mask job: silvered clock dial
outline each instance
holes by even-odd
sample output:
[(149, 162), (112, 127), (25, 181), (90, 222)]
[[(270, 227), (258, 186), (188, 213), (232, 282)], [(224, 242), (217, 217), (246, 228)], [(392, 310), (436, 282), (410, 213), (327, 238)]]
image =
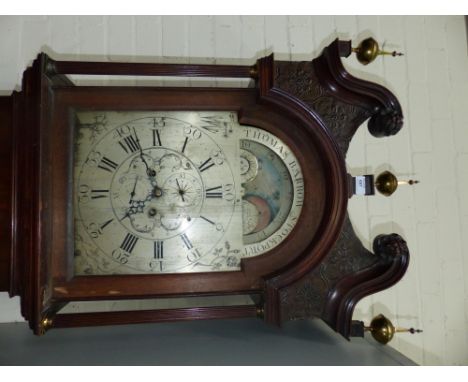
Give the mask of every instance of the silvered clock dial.
[(239, 256), (231, 256), (242, 250), (241, 193), (238, 136), (240, 129), (231, 129), (231, 124), (237, 124), (235, 115), (231, 113), (167, 112), (77, 112), (79, 126), (75, 156), (75, 274), (206, 272), (239, 267)]
[(75, 141), (74, 176), (75, 275), (176, 273), (239, 270), (241, 258), (259, 255), (272, 249), (285, 239), (295, 225), (301, 209), (303, 197), (302, 176), (297, 160), (287, 146), (273, 135), (263, 130), (238, 124), (235, 112), (158, 111), (154, 112), (76, 111), (77, 135)]

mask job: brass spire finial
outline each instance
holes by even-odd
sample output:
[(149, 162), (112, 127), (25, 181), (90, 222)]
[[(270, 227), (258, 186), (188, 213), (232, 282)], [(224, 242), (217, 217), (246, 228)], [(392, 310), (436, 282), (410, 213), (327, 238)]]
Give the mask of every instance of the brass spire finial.
[(384, 51), (380, 50), (377, 41), (371, 37), (362, 41), (358, 46), (359, 47), (352, 48), (352, 51), (355, 52), (358, 60), (361, 64), (366, 65), (374, 61), (378, 55), (390, 55), (394, 57), (397, 56), (401, 56), (404, 54), (395, 51), (391, 52)]
[(419, 181), (417, 180), (402, 181), (398, 181), (395, 175), (388, 171), (384, 171), (377, 177), (374, 184), (376, 189), (382, 194), (386, 196), (392, 195), (397, 189), (398, 185), (402, 185), (406, 184), (411, 185), (419, 183)]
[(420, 333), (423, 331), (419, 329), (409, 328), (410, 329), (402, 328), (395, 328), (390, 320), (380, 313), (378, 316), (374, 317), (369, 326), (364, 327), (366, 331), (370, 331), (373, 338), (378, 342), (382, 344), (386, 344), (391, 341), (395, 333), (402, 332), (408, 332), (412, 334), (416, 333)]

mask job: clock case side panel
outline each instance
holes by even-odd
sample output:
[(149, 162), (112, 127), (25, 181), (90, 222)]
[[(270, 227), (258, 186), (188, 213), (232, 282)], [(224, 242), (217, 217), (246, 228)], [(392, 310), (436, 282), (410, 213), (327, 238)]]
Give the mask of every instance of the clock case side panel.
[(11, 259), (13, 226), (12, 221), (13, 211), (12, 198), (13, 194), (12, 189), (12, 156), (13, 152), (12, 148), (13, 120), (13, 95), (9, 96), (4, 96), (0, 97), (0, 161), (1, 165), (2, 181), (0, 185), (0, 230), (2, 233), (2, 238), (0, 241), (0, 291), (10, 291), (11, 267)]
[(48, 56), (41, 53), (23, 74), (22, 91), (13, 93), (12, 170), (12, 240), (10, 284), (9, 292), (11, 296), (19, 295), (21, 302), (21, 312), (35, 334), (43, 333), (43, 320), (50, 306), (49, 247), (51, 240), (51, 205), (50, 194), (51, 167), (49, 145), (49, 123), (51, 108), (51, 90), (54, 83), (66, 82), (67, 80), (61, 76), (53, 80), (47, 76)]

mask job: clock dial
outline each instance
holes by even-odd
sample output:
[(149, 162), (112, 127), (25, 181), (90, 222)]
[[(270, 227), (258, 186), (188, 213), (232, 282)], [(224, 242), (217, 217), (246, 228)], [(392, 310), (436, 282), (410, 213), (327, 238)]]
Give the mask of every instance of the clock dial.
[[(114, 112), (78, 112), (79, 126), (75, 157), (75, 190), (76, 274), (201, 272), (215, 270), (225, 270), (239, 265), (239, 261), (228, 261), (230, 252), (240, 252), (242, 248), (241, 195), (239, 165), (238, 128), (227, 132), (224, 126), (237, 123), (233, 113), (159, 112), (155, 113), (141, 112), (124, 113)], [(98, 119), (107, 121), (98, 135), (94, 134), (93, 121), (97, 121), (97, 114), (103, 115)]]
[(240, 259), (265, 253), (283, 241), (293, 228), (300, 213), (303, 197), (302, 175), (297, 160), (287, 146), (273, 135), (263, 130), (238, 124), (236, 114), (232, 112), (146, 112), (82, 111), (76, 113), (77, 124), (75, 144), (74, 179), (75, 257), (75, 275), (196, 272), (240, 270)]

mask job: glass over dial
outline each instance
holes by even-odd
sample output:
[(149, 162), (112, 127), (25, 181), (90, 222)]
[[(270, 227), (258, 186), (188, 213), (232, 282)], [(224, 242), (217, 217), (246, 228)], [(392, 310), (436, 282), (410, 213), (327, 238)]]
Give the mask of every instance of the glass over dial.
[(292, 229), (299, 215), (303, 198), (302, 174), (292, 153), (280, 140), (263, 130), (238, 124), (236, 114), (232, 112), (150, 112), (80, 111), (75, 113), (76, 127), (74, 166), (75, 275), (88, 275), (225, 271), (240, 269), (240, 258), (265, 253), (283, 241)]

